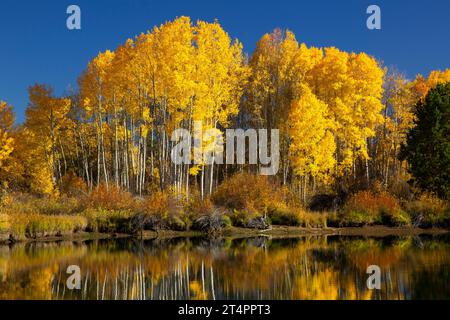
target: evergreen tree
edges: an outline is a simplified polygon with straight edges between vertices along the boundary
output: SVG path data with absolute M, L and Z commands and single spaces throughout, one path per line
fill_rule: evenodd
M 450 199 L 450 83 L 438 85 L 427 94 L 425 98 L 420 100 L 416 106 L 416 114 L 415 125 L 409 132 L 407 138 L 407 144 L 402 147 L 401 157 L 408 160 L 414 183 L 424 189 L 435 193 L 439 196 L 445 199 Z

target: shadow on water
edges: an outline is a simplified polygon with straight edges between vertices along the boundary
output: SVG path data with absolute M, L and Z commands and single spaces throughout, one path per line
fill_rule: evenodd
M 0 299 L 90 299 L 94 300 L 187 299 L 450 299 L 450 237 L 446 235 L 436 236 L 368 238 L 360 237 L 326 236 L 277 239 L 262 237 L 238 239 L 216 238 L 182 238 L 146 240 L 126 239 L 96 240 L 81 242 L 39 242 L 0 247 Z M 368 290 L 366 283 L 368 275 L 365 268 L 370 265 L 378 265 L 381 270 L 381 290 Z M 78 265 L 81 271 L 81 289 L 69 290 L 66 284 L 69 275 L 66 271 L 69 265 Z

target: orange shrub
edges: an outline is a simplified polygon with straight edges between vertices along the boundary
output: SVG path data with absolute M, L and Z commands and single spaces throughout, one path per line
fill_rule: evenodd
M 214 206 L 210 198 L 206 198 L 202 200 L 199 196 L 195 195 L 192 195 L 189 199 L 189 200 L 185 206 L 185 212 L 189 213 L 190 215 L 197 216 L 208 214 L 212 213 L 214 210 Z
M 273 202 L 268 208 L 268 216 L 270 220 L 273 225 L 286 225 L 290 226 L 313 227 L 311 228 L 320 227 L 327 227 L 327 220 L 328 214 L 324 213 L 312 212 L 305 209 L 299 206 L 288 206 L 282 202 Z
M 277 198 L 279 198 L 279 194 L 266 176 L 256 175 L 245 173 L 239 173 L 224 181 L 217 189 L 212 196 L 212 200 L 214 204 L 230 209 L 243 210 L 251 209 L 250 211 L 255 210 L 260 213 L 265 213 L 269 204 Z
M 369 215 L 375 215 L 379 213 L 383 210 L 391 212 L 392 211 L 400 210 L 400 206 L 397 200 L 387 194 L 383 193 L 378 194 L 374 194 L 368 191 L 360 191 L 355 194 L 348 200 L 346 204 L 346 208 L 363 212 Z
M 88 188 L 86 183 L 83 179 L 72 172 L 69 172 L 62 177 L 60 185 L 60 192 L 69 196 L 79 196 L 87 193 Z
M 395 198 L 383 192 L 377 193 L 373 193 L 369 191 L 360 191 L 349 198 L 344 207 L 340 215 L 341 223 L 342 225 L 355 226 L 368 225 L 380 223 L 397 226 L 410 224 L 410 217 L 404 212 L 403 212 L 399 203 Z
M 153 192 L 150 196 L 146 197 L 140 205 L 140 211 L 144 214 L 147 227 L 153 229 L 157 229 L 186 230 L 190 228 L 191 222 L 187 214 L 184 213 L 184 200 L 182 196 L 174 194 L 170 191 L 161 191 Z
M 167 216 L 170 206 L 170 200 L 168 194 L 161 191 L 157 191 L 145 198 L 141 206 L 143 210 L 146 214 L 155 214 L 163 216 Z
M 110 186 L 107 188 L 106 184 L 102 184 L 97 187 L 83 199 L 83 203 L 86 207 L 93 208 L 99 208 L 115 210 L 128 209 L 133 209 L 136 205 L 136 201 L 131 193 L 120 189 L 115 186 Z

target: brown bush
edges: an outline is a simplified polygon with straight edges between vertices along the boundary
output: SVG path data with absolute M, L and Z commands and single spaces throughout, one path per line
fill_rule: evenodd
M 214 204 L 233 210 L 243 211 L 252 211 L 256 210 L 259 214 L 264 214 L 272 201 L 280 197 L 280 194 L 276 191 L 275 187 L 271 184 L 266 176 L 256 175 L 245 173 L 239 173 L 224 181 L 217 189 L 212 196 L 212 200 Z
M 375 193 L 368 191 L 361 191 L 356 193 L 349 198 L 340 214 L 340 223 L 345 226 L 356 226 L 378 224 L 384 224 L 397 226 L 410 224 L 410 217 L 402 210 L 398 201 L 392 196 L 383 192 Z
M 60 189 L 61 193 L 66 195 L 69 196 L 80 196 L 86 194 L 88 190 L 87 184 L 86 183 L 83 179 L 72 172 L 69 172 L 62 177 L 60 185 Z
M 84 205 L 88 208 L 99 208 L 111 210 L 122 210 L 131 209 L 135 208 L 137 203 L 135 199 L 131 193 L 120 189 L 115 186 L 111 186 L 107 187 L 104 183 L 95 188 L 86 196 L 82 200 Z
M 170 191 L 158 191 L 145 198 L 139 206 L 142 217 L 143 229 L 160 230 L 168 229 L 181 231 L 190 229 L 191 224 L 191 220 L 189 219 L 189 215 L 184 212 L 185 201 L 182 197 L 175 194 Z

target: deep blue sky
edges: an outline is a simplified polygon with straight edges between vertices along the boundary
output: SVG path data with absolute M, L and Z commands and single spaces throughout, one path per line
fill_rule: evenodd
M 112 49 L 127 39 L 175 17 L 184 15 L 212 22 L 216 17 L 231 37 L 238 38 L 244 45 L 244 51 L 251 53 L 257 40 L 265 33 L 277 27 L 292 29 L 299 42 L 317 46 L 336 46 L 344 50 L 359 52 L 364 51 L 382 60 L 388 65 L 394 65 L 412 79 L 417 73 L 428 74 L 430 70 L 450 68 L 450 0 L 410 0 L 369 1 L 363 0 L 340 1 L 322 0 L 295 1 L 279 0 L 264 1 L 240 0 L 217 1 L 127 0 L 118 1 L 94 0 L 44 0 L 38 1 L 0 0 L 0 100 L 4 100 L 13 105 L 19 122 L 24 120 L 24 111 L 28 102 L 27 91 L 28 86 L 37 82 L 53 85 L 56 94 L 62 94 L 68 88 L 76 86 L 76 80 L 90 59 L 100 51 Z M 82 31 L 69 31 L 66 27 L 66 7 L 71 4 L 80 5 L 82 13 Z M 380 5 L 382 13 L 382 30 L 369 31 L 366 27 L 366 7 L 371 4 Z

